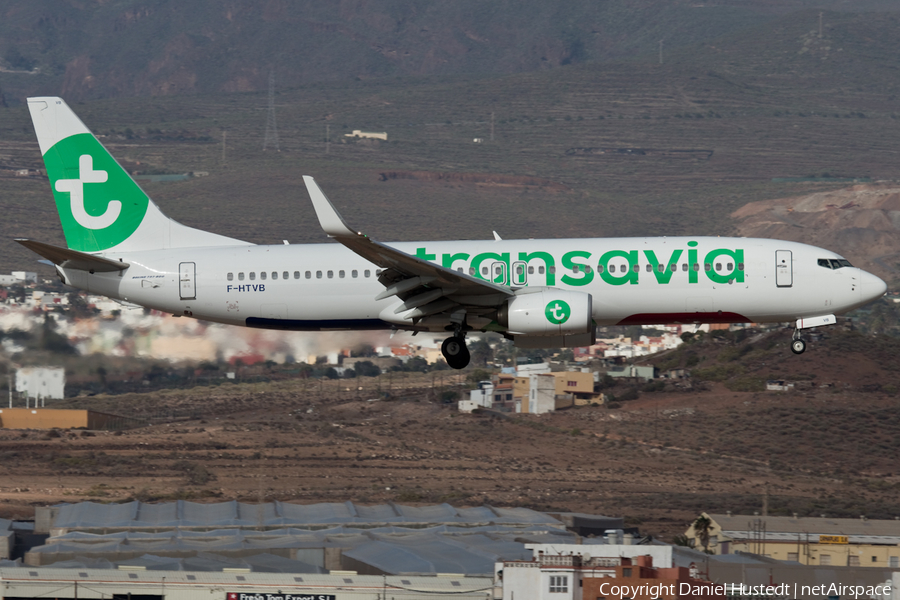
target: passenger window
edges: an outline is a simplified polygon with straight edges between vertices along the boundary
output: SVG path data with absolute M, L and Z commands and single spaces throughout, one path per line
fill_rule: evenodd
M 266 272 L 261 272 L 260 274 L 260 278 L 261 280 L 265 280 L 267 279 L 267 275 Z M 253 277 L 251 273 L 251 275 L 251 280 Z
M 238 275 L 238 279 L 239 281 L 243 281 L 244 279 L 244 274 L 243 272 L 239 272 Z
M 616 266 L 614 265 L 610 265 L 609 264 L 608 269 L 610 273 L 615 273 L 616 271 Z
M 525 272 L 524 266 L 518 265 L 516 269 L 516 274 L 519 275 L 523 275 Z
M 282 278 L 285 280 L 289 279 L 289 273 L 288 271 L 284 271 L 282 274 Z M 295 279 L 299 277 L 299 273 L 296 273 Z
M 457 270 L 459 273 L 463 273 L 464 271 L 465 270 L 461 267 L 458 267 Z
M 371 271 L 369 270 L 365 270 L 364 272 L 364 276 L 365 278 L 369 278 L 371 274 Z
M 831 263 L 829 259 L 818 259 L 818 266 L 819 266 L 830 269 L 832 268 Z
M 552 274 L 555 274 L 556 272 L 555 266 L 551 266 L 549 267 L 548 268 L 548 272 Z
M 316 271 L 316 277 L 317 279 L 321 279 L 323 275 L 322 271 L 318 270 L 320 271 Z
M 665 270 L 665 265 L 664 265 L 660 263 L 660 264 L 657 265 L 657 270 L 659 273 L 663 273 Z
M 382 269 L 376 269 L 375 274 L 376 276 L 380 276 L 383 271 Z
M 539 266 L 538 269 L 538 273 L 540 274 L 544 274 L 545 272 L 545 267 L 543 266 Z M 534 267 L 530 268 L 533 269 L 533 268 Z M 531 270 L 530 272 L 532 272 Z
M 653 267 L 652 265 L 648 263 L 645 268 L 646 272 L 650 273 L 653 271 Z
M 711 271 L 711 264 L 709 263 L 705 263 L 704 266 L 704 270 L 708 272 Z
M 340 270 L 339 273 L 339 278 L 345 278 L 345 272 L 344 270 Z
M 602 274 L 604 271 L 604 267 L 602 264 L 598 264 L 597 268 L 597 272 Z
M 482 267 L 482 274 L 484 275 L 488 275 L 489 271 L 488 267 Z
M 638 264 L 634 264 L 632 268 L 633 272 L 638 273 L 640 268 Z M 627 268 L 626 269 L 627 271 Z
M 715 269 L 718 273 L 719 272 L 722 270 L 722 266 L 721 263 L 716 263 L 715 265 Z
M 278 273 L 276 272 L 272 272 L 271 275 L 272 280 L 277 280 L 278 278 Z
M 693 263 L 692 267 L 694 272 L 699 272 L 699 263 Z
M 682 271 L 684 272 L 688 271 L 688 265 L 687 263 L 683 263 L 682 266 Z
M 732 271 L 733 271 L 733 263 L 729 263 L 731 262 L 727 263 L 726 268 L 729 272 Z
M 305 278 L 307 279 L 311 279 L 311 272 L 309 271 L 305 271 Z M 296 272 L 295 273 L 296 275 Z
M 327 276 L 330 280 L 331 279 L 334 277 L 334 273 L 332 270 L 328 270 L 327 272 Z
M 294 271 L 293 276 L 294 279 L 299 279 L 300 277 L 300 272 L 298 271 Z M 306 278 L 309 278 L 309 273 L 307 270 L 306 274 Z
M 229 272 L 228 274 L 227 272 L 227 279 L 228 281 L 232 281 L 233 279 L 233 273 Z
M 584 269 L 586 273 L 590 273 L 592 272 L 592 268 L 590 266 L 586 265 L 585 264 Z
M 249 275 L 249 279 L 252 280 L 250 281 L 255 280 L 256 276 L 255 272 L 250 272 Z
M 744 271 L 744 263 L 738 263 L 738 270 L 740 271 Z
M 469 269 L 469 274 L 470 276 L 474 276 L 475 274 L 475 269 L 471 267 Z
M 574 265 L 572 268 L 574 273 L 579 273 L 580 266 L 578 265 Z
M 670 272 L 675 272 L 677 269 L 677 264 L 673 263 L 669 265 L 670 267 Z
M 358 278 L 358 271 L 356 270 L 352 270 L 351 273 L 352 278 Z

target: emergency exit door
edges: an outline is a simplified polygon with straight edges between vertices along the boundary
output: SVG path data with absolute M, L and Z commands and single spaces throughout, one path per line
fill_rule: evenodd
M 184 262 L 179 264 L 179 291 L 181 300 L 191 300 L 196 299 L 195 283 L 196 277 L 196 267 L 194 262 Z
M 777 287 L 792 287 L 792 255 L 791 251 L 785 250 L 776 250 L 776 283 Z

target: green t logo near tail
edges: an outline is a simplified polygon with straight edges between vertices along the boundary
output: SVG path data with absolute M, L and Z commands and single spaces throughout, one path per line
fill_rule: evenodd
M 109 249 L 126 240 L 136 231 L 147 211 L 150 200 L 125 171 L 90 133 L 71 135 L 57 143 L 43 156 L 68 246 L 74 250 L 92 252 Z

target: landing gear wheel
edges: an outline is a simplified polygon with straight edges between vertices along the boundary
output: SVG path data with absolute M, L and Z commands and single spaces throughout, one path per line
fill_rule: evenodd
M 470 354 L 467 348 L 464 337 L 459 336 L 453 336 L 444 340 L 441 349 L 443 355 L 447 363 L 451 368 L 459 370 L 464 368 L 470 363 Z
M 806 344 L 804 340 L 798 338 L 791 341 L 791 349 L 794 354 L 802 354 L 806 348 Z

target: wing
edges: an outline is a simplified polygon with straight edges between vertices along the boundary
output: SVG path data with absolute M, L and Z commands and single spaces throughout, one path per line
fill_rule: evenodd
M 470 315 L 482 315 L 494 311 L 511 296 L 515 295 L 515 289 L 486 281 L 437 265 L 373 240 L 362 233 L 353 231 L 337 212 L 311 176 L 303 176 L 306 186 L 321 225 L 326 234 L 364 258 L 382 268 L 379 281 L 387 288 L 377 296 L 377 300 L 396 296 L 402 300 L 394 312 L 416 323 L 424 317 L 446 315 L 448 324 L 452 315 L 459 319 L 461 310 Z

